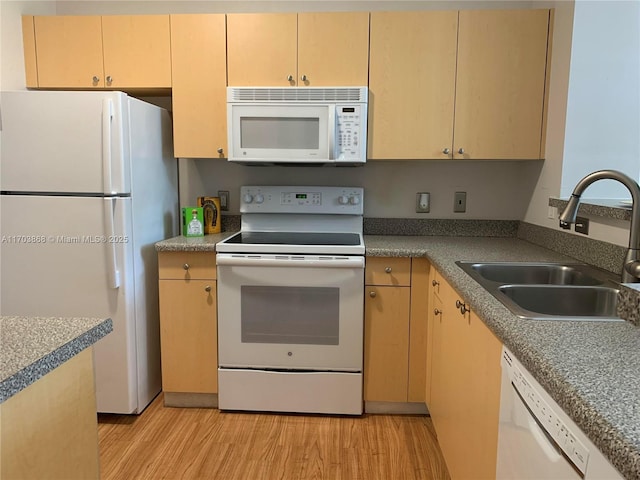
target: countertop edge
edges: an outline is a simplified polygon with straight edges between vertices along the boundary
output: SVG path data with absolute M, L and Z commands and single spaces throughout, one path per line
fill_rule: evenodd
M 85 349 L 90 347 L 103 337 L 113 331 L 113 321 L 109 318 L 40 358 L 26 367 L 22 369 L 0 382 L 0 403 L 4 402 L 41 378 Z

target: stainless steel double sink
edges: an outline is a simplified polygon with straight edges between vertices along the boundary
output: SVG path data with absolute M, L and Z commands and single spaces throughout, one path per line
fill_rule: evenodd
M 469 262 L 457 261 L 459 266 L 513 313 L 523 319 L 541 320 L 622 321 L 616 314 L 619 288 L 613 275 L 588 265 L 580 264 L 511 262 Z

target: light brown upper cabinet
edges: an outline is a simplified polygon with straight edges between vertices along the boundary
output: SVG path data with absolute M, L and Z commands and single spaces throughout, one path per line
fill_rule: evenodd
M 172 108 L 173 112 L 174 152 L 175 157 L 198 158 L 214 158 L 226 156 L 227 134 L 226 107 L 226 31 L 224 14 L 194 14 L 192 15 L 171 15 Z
M 33 35 L 35 47 L 35 58 L 25 42 L 25 62 L 29 71 L 35 61 L 37 72 L 37 84 L 31 80 L 27 86 L 37 88 L 105 88 L 109 89 L 130 88 L 171 88 L 171 80 L 169 15 L 150 15 L 118 16 L 47 16 L 23 17 L 23 36 Z M 33 29 L 31 34 L 29 18 L 33 20 Z
M 540 159 L 544 105 L 549 23 L 549 10 L 529 10 L 487 11 L 475 10 L 471 11 L 460 11 L 459 26 L 455 121 L 453 147 L 455 158 L 526 159 Z
M 370 74 L 369 83 L 370 93 L 368 139 L 368 157 L 375 159 L 446 159 L 449 155 L 443 151 L 451 148 L 453 133 L 453 119 L 455 90 L 456 46 L 458 15 L 457 11 L 439 12 L 371 12 Z
M 371 14 L 369 136 L 369 158 L 376 159 L 537 159 L 542 157 L 543 125 L 550 10 L 469 10 L 457 12 L 375 12 Z
M 105 80 L 107 88 L 171 88 L 171 56 L 169 15 L 116 15 L 102 17 L 103 46 Z
M 327 13 L 271 14 L 227 14 L 227 52 L 228 86 L 361 86 L 368 84 L 369 12 L 333 12 Z

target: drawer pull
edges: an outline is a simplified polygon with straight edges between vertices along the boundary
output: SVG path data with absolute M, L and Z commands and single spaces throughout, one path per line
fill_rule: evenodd
M 441 284 L 436 280 L 434 280 L 436 279 L 432 280 L 432 286 L 435 287 Z
M 470 311 L 466 305 L 466 304 L 460 301 L 461 300 L 456 300 L 456 308 L 458 308 L 463 316 L 465 313 Z
M 434 315 L 440 315 L 442 313 L 441 310 L 440 310 L 436 308 L 435 310 L 434 308 Z
M 375 298 L 377 294 L 376 293 L 375 291 L 371 291 L 369 294 L 369 295 L 371 298 Z
M 392 272 L 392 268 L 390 267 L 386 267 L 385 270 L 385 272 L 389 274 L 390 273 Z
M 185 270 L 189 270 L 190 266 L 188 263 L 186 263 L 183 265 L 183 269 Z

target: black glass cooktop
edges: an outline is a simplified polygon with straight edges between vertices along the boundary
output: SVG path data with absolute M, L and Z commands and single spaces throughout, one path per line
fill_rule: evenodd
M 289 232 L 241 232 L 225 240 L 224 243 L 231 244 L 250 244 L 273 245 L 326 245 L 355 246 L 360 245 L 360 235 L 353 233 L 311 233 Z

